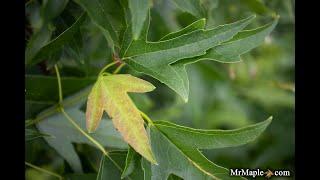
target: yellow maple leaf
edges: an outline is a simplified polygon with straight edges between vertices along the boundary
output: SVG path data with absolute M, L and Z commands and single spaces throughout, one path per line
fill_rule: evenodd
M 156 163 L 144 125 L 144 121 L 141 116 L 140 112 L 127 94 L 129 92 L 142 93 L 154 90 L 156 88 L 151 83 L 127 74 L 120 74 L 116 75 L 112 75 L 100 76 L 91 91 L 88 98 L 86 114 L 86 120 L 87 130 L 91 132 L 95 131 L 99 125 L 104 111 L 106 111 L 109 116 L 112 120 L 115 127 L 120 133 L 126 142 L 136 151 L 152 163 Z

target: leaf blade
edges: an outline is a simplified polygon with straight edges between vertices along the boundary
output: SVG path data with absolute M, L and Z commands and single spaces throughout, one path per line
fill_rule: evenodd
M 149 0 L 129 0 L 128 2 L 130 11 L 131 13 L 131 23 L 133 39 L 136 40 L 138 39 L 142 30 L 142 28 L 147 17 L 149 9 Z
M 72 143 L 85 143 L 95 147 L 95 145 L 85 137 L 76 129 L 73 126 L 61 113 L 57 112 L 47 117 L 36 125 L 38 130 L 42 133 L 49 134 L 56 138 L 44 138 L 52 148 L 56 150 L 58 154 L 64 158 L 70 165 L 72 169 L 76 172 L 82 172 L 82 167 L 78 156 L 74 149 Z M 123 141 L 120 135 L 114 128 L 111 121 L 102 120 L 99 127 L 91 136 L 94 138 L 104 146 L 116 148 L 123 149 L 127 148 L 127 144 Z M 65 110 L 83 130 L 86 128 L 85 117 L 85 113 L 80 110 L 80 106 L 85 102 L 86 97 L 82 96 L 76 105 L 73 105 L 67 108 L 65 106 Z M 77 97 L 77 94 L 73 96 Z M 65 101 L 68 101 L 68 97 Z M 74 98 L 72 96 L 70 99 Z
M 234 23 L 216 27 L 216 28 L 208 30 L 197 30 L 170 40 L 155 42 L 144 42 L 143 40 L 133 41 L 125 56 L 126 58 L 125 62 L 134 69 L 157 79 L 179 94 L 186 103 L 188 99 L 188 88 L 184 87 L 186 81 L 187 81 L 185 76 L 178 73 L 169 65 L 181 59 L 198 56 L 205 54 L 207 50 L 219 44 L 232 38 L 236 34 L 248 25 L 255 16 L 251 16 L 247 18 Z
M 274 21 L 258 28 L 250 30 L 241 31 L 230 40 L 225 42 L 220 45 L 208 50 L 206 54 L 195 58 L 185 59 L 176 63 L 188 64 L 196 62 L 203 60 L 211 60 L 226 63 L 240 62 L 240 56 L 245 53 L 255 48 L 263 43 L 264 39 L 268 36 L 278 23 L 278 19 L 275 19 Z
M 181 10 L 189 13 L 199 18 L 204 16 L 204 10 L 201 5 L 201 1 L 199 0 L 176 0 L 172 1 L 177 5 L 177 7 L 181 9 Z
M 95 131 L 98 127 L 102 118 L 103 112 L 103 108 L 102 108 L 105 102 L 102 91 L 100 81 L 93 86 L 93 87 L 88 97 L 86 113 L 86 127 L 89 133 L 91 133 Z
M 99 77 L 95 85 L 98 89 L 92 89 L 93 96 L 89 96 L 89 100 L 87 106 L 87 124 L 90 132 L 94 131 L 94 128 L 98 127 L 101 117 L 102 112 L 106 111 L 109 116 L 112 120 L 115 128 L 119 131 L 125 141 L 133 148 L 152 163 L 157 163 L 152 152 L 147 134 L 144 128 L 144 121 L 141 116 L 140 112 L 127 93 L 130 92 L 140 93 L 152 91 L 155 87 L 151 83 L 127 74 L 118 74 L 116 75 L 108 75 Z M 96 100 L 96 104 L 92 102 Z
M 108 42 L 110 47 L 114 50 L 115 46 L 120 47 L 119 43 L 120 35 L 119 33 L 121 32 L 122 28 L 124 28 L 123 23 L 124 23 L 123 14 L 122 8 L 119 1 L 109 0 L 75 0 L 75 2 L 79 4 L 88 14 L 91 19 L 94 23 L 101 31 L 105 37 Z
M 198 130 L 163 121 L 158 121 L 154 122 L 155 126 L 151 126 L 150 129 L 151 144 L 152 146 L 159 164 L 159 166 L 151 165 L 151 169 L 152 175 L 148 177 L 153 180 L 158 179 L 167 179 L 171 173 L 186 180 L 197 179 L 242 179 L 242 177 L 231 177 L 228 169 L 215 164 L 207 159 L 198 149 L 210 149 L 217 148 L 215 145 L 219 145 L 219 143 L 215 138 L 219 136 L 222 132 L 221 138 L 231 140 L 229 139 L 236 138 L 240 139 L 241 143 L 232 143 L 218 147 L 218 148 L 236 146 L 250 142 L 262 133 L 270 123 L 271 119 L 240 129 L 232 130 Z M 143 168 L 147 174 L 150 170 L 147 164 L 143 163 Z M 256 127 L 260 127 L 261 128 L 250 134 Z M 243 137 L 246 137 L 251 140 L 243 139 Z M 174 130 L 167 130 L 173 127 L 174 127 Z M 242 133 L 241 137 L 236 133 Z M 228 137 L 229 134 L 232 138 Z M 184 132 L 188 130 L 188 133 Z M 253 136 L 250 139 L 249 136 Z M 251 135 L 255 134 L 255 136 Z
M 103 76 L 104 90 L 106 94 L 106 103 L 104 109 L 112 119 L 115 127 L 119 130 L 125 141 L 129 143 L 135 150 L 151 162 L 156 164 L 148 139 L 147 134 L 144 128 L 144 122 L 140 114 L 140 112 L 136 107 L 130 98 L 127 94 L 127 92 L 148 92 L 154 89 L 154 86 L 147 82 L 138 78 L 136 78 L 130 75 L 121 75 Z M 128 81 L 132 83 L 129 84 L 123 84 Z
M 231 130 L 203 130 L 184 127 L 173 124 L 174 123 L 156 121 L 155 124 L 159 130 L 168 136 L 168 137 L 174 141 L 179 142 L 179 139 L 187 138 L 190 141 L 184 143 L 185 146 L 194 147 L 201 149 L 210 149 L 231 147 L 238 146 L 248 143 L 254 140 L 268 127 L 272 120 L 272 117 L 269 117 L 268 119 L 262 122 L 249 126 L 242 128 Z
M 26 58 L 26 65 L 29 66 L 36 64 L 40 62 L 46 57 L 64 47 L 62 46 L 71 40 L 72 40 L 73 36 L 79 29 L 79 28 L 84 21 L 86 17 L 85 13 L 84 13 L 68 28 L 62 33 L 54 39 L 52 40 L 42 47 L 41 48 L 33 57 Z

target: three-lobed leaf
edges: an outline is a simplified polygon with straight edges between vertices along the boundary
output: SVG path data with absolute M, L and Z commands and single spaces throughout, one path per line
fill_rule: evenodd
M 144 121 L 141 116 L 140 112 L 130 98 L 127 93 L 132 92 L 140 93 L 152 91 L 155 87 L 148 82 L 132 76 L 128 74 L 122 74 L 118 75 L 103 75 L 99 77 L 88 98 L 86 116 L 87 128 L 89 132 L 93 132 L 99 125 L 103 112 L 106 111 L 111 119 L 112 119 L 115 127 L 121 134 L 126 142 L 139 153 L 151 162 L 156 164 L 150 145 L 146 131 L 144 127 Z

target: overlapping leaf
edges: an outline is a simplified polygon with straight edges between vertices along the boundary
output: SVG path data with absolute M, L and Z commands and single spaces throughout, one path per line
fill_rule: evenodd
M 119 130 L 125 141 L 129 143 L 134 149 L 151 162 L 155 163 L 155 160 L 153 156 L 147 134 L 144 128 L 144 121 L 141 116 L 139 111 L 130 98 L 127 93 L 132 92 L 140 93 L 152 91 L 155 87 L 146 81 L 127 74 L 123 74 L 119 75 L 114 75 L 100 76 L 97 81 L 88 97 L 86 117 L 87 121 L 87 128 L 89 132 L 93 132 L 99 125 L 103 112 L 106 111 L 113 121 L 115 127 Z
M 256 13 L 262 15 L 267 15 L 272 13 L 273 11 L 271 10 L 266 6 L 264 4 L 261 0 L 242 0 L 240 1 L 251 9 L 249 10 L 251 10 Z
M 39 132 L 33 129 L 31 129 L 27 128 L 26 130 L 25 128 L 25 141 L 30 141 L 43 137 L 50 137 L 50 135 L 42 133 Z
M 140 162 L 141 156 L 140 156 L 135 152 L 133 148 L 129 147 L 126 158 L 124 170 L 122 172 L 121 177 L 122 179 L 130 175 L 135 169 L 139 169 L 140 165 L 141 167 Z
M 36 125 L 41 133 L 43 133 L 53 136 L 51 137 L 45 137 L 45 139 L 51 147 L 53 147 L 70 165 L 75 172 L 82 172 L 82 167 L 79 158 L 73 147 L 72 143 L 84 143 L 96 146 L 84 136 L 60 113 L 56 113 L 46 118 Z M 94 138 L 102 144 L 102 145 L 110 147 L 123 149 L 127 148 L 127 144 L 123 141 L 119 133 L 115 129 L 112 124 L 111 120 L 101 120 L 100 126 L 92 136 Z M 85 96 L 79 97 L 75 95 L 77 99 L 76 100 L 77 101 L 76 105 L 69 107 L 65 110 L 74 120 L 82 129 L 85 129 L 85 113 L 80 110 L 80 106 L 84 103 L 86 98 Z M 72 101 L 76 101 L 72 98 L 74 97 L 70 97 Z M 64 100 L 68 102 L 68 99 Z
M 175 124 L 163 121 L 156 121 L 154 126 L 150 126 L 150 135 L 152 147 L 158 161 L 159 165 L 151 165 L 145 162 L 142 163 L 146 179 L 159 180 L 166 180 L 170 174 L 174 174 L 186 180 L 201 179 L 238 179 L 235 177 L 230 177 L 229 170 L 215 164 L 207 159 L 198 149 L 211 149 L 237 146 L 251 142 L 259 136 L 267 127 L 271 121 L 271 117 L 268 120 L 249 126 L 243 128 L 232 130 L 208 130 L 194 129 L 177 125 Z
M 29 65 L 36 63 L 33 59 L 37 55 L 39 51 L 41 51 L 42 47 L 45 46 L 50 39 L 51 37 L 52 31 L 49 27 L 50 24 L 52 20 L 58 16 L 65 8 L 68 3 L 68 0 L 58 0 L 54 1 L 43 1 L 41 5 L 37 2 L 36 1 L 28 3 L 26 7 L 27 13 L 27 17 L 29 18 L 31 25 L 34 28 L 32 36 L 29 41 L 27 45 L 26 52 L 25 51 L 26 64 Z
M 157 79 L 165 84 L 176 92 L 186 101 L 188 100 L 189 88 L 189 82 L 187 77 L 187 73 L 184 65 L 206 59 L 216 60 L 222 62 L 232 62 L 239 61 L 239 56 L 262 43 L 264 38 L 270 33 L 277 23 L 277 19 L 274 22 L 254 30 L 240 32 L 252 21 L 253 16 L 248 18 L 231 24 L 229 24 L 208 30 L 203 30 L 204 23 L 200 20 L 183 29 L 179 32 L 172 33 L 164 37 L 163 41 L 155 42 L 148 42 L 141 39 L 133 42 L 131 44 L 124 55 L 125 61 L 133 68 L 138 71 L 151 76 Z
M 27 119 L 32 118 L 36 115 L 42 110 L 51 106 L 58 102 L 58 91 L 57 78 L 50 76 L 30 75 L 26 75 L 25 78 L 26 87 L 25 92 L 25 114 Z M 94 83 L 95 79 L 94 77 L 83 78 L 67 77 L 62 77 L 61 80 L 63 91 L 63 96 L 65 97 L 71 95 L 88 86 L 93 83 Z
M 116 0 L 75 0 L 78 4 L 82 6 L 85 11 L 87 12 L 91 19 L 99 28 L 107 40 L 109 44 L 109 45 L 114 51 L 114 47 L 120 47 L 121 34 L 124 30 L 125 26 L 124 14 L 123 9 L 120 3 L 120 1 Z
M 177 6 L 179 8 L 183 11 L 185 11 L 195 16 L 196 17 L 204 17 L 204 10 L 201 4 L 201 1 L 199 0 L 173 0 L 173 1 Z
M 150 0 L 129 0 L 128 3 L 131 14 L 131 23 L 133 39 L 138 39 L 142 30 L 144 23 L 147 18 L 149 10 L 149 8 Z
M 143 179 L 143 172 L 140 166 L 136 166 L 134 170 L 136 170 L 126 177 L 122 177 L 121 174 L 124 170 L 123 171 L 124 164 L 126 157 L 126 152 L 114 151 L 109 153 L 109 157 L 103 156 L 102 156 L 98 173 L 97 178 L 96 180 L 106 180 L 115 179 L 139 180 Z M 140 161 L 138 158 L 139 165 L 140 165 Z
M 49 42 L 44 46 L 40 49 L 34 57 L 27 57 L 26 62 L 27 65 L 33 65 L 40 62 L 50 55 L 54 53 L 60 49 L 64 47 L 65 44 L 70 42 L 74 37 L 74 34 L 79 31 L 79 28 L 81 24 L 82 24 L 86 17 L 86 14 L 84 13 L 68 28 L 62 33 L 54 39 Z

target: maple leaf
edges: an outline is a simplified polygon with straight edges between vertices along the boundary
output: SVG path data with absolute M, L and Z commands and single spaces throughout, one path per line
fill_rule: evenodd
M 120 75 L 114 75 L 100 76 L 91 91 L 88 98 L 86 114 L 86 122 L 88 131 L 91 133 L 97 129 L 101 120 L 104 111 L 106 111 L 109 116 L 112 120 L 115 127 L 123 137 L 126 142 L 131 145 L 133 149 L 139 153 L 152 163 L 157 163 L 152 153 L 150 144 L 144 125 L 144 121 L 141 116 L 140 112 L 130 98 L 127 93 L 132 92 L 140 93 L 152 91 L 156 88 L 150 83 L 141 79 L 132 76 L 128 74 L 122 74 Z
M 146 39 L 147 36 L 142 36 L 137 40 L 133 40 L 121 54 L 125 62 L 132 68 L 137 71 L 153 77 L 166 85 L 180 95 L 185 102 L 188 102 L 189 90 L 189 82 L 187 72 L 185 66 L 203 60 L 212 60 L 225 63 L 240 62 L 240 56 L 261 44 L 266 36 L 270 34 L 278 22 L 278 16 L 270 23 L 255 29 L 247 30 L 243 30 L 255 17 L 254 15 L 230 24 L 221 25 L 211 29 L 205 29 L 205 19 L 201 19 L 178 31 L 165 36 L 159 41 L 151 42 Z M 148 34 L 148 24 L 146 24 L 145 30 Z

